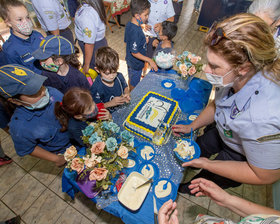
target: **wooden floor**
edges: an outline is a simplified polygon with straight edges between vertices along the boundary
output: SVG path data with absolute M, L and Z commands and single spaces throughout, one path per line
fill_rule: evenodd
M 0 221 L 10 218 L 16 215 L 21 215 L 22 219 L 22 223 L 30 224 L 34 223 L 41 224 L 52 224 L 59 223 L 72 224 L 108 223 L 115 224 L 122 223 L 120 219 L 113 216 L 101 210 L 97 210 L 94 203 L 80 193 L 76 195 L 74 202 L 65 194 L 61 190 L 61 178 L 63 169 L 55 167 L 52 163 L 28 156 L 21 158 L 16 155 L 11 137 L 1 130 L 0 133 L 1 144 L 6 154 L 13 158 L 14 163 L 0 167 Z M 179 53 L 188 50 L 202 57 L 205 63 L 205 53 L 202 42 L 205 33 L 198 31 L 197 20 L 197 14 L 193 13 L 193 0 L 185 0 L 184 6 L 180 20 L 178 24 L 179 29 L 175 39 L 175 50 Z M 208 214 L 228 218 L 236 221 L 241 220 L 239 216 L 227 209 L 220 207 L 208 198 L 198 198 L 179 194 L 177 199 L 179 214 L 179 219 L 181 224 L 191 224 L 198 214 Z M 270 206 L 272 205 L 271 190 L 271 186 L 259 186 L 243 185 L 237 188 L 228 190 L 231 193 L 260 204 Z M 125 59 L 124 28 L 119 29 L 115 26 L 113 28 L 114 34 L 107 30 L 106 35 L 110 46 L 119 52 L 120 57 L 120 71 L 127 75 Z M 130 11 L 122 16 L 122 23 L 126 23 L 130 18 Z M 193 171 L 187 170 L 186 180 L 195 174 Z

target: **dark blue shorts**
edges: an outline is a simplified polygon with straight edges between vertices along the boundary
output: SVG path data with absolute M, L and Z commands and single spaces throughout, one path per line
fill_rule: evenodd
M 130 85 L 134 87 L 139 83 L 141 78 L 142 70 L 135 70 L 129 67 L 128 66 L 128 71 L 129 81 Z

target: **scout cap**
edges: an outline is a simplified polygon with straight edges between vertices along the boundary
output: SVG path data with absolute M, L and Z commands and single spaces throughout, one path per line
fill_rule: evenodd
M 20 65 L 15 64 L 11 64 L 9 65 L 5 65 L 1 67 L 0 68 L 0 95 L 4 97 L 5 98 L 9 98 L 19 94 L 29 95 L 33 95 L 37 93 L 39 91 L 47 77 L 40 75 L 37 74 L 25 67 Z
M 76 52 L 75 51 L 73 44 L 70 41 L 65 38 L 61 36 L 51 35 L 50 35 L 46 37 L 41 41 L 39 49 L 38 49 L 32 53 L 33 57 L 39 60 L 43 60 L 48 58 L 52 56 L 53 55 L 70 55 Z

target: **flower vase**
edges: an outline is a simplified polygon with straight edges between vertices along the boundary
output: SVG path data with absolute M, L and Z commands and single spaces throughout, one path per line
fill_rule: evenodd
M 195 76 L 188 76 L 186 80 L 185 78 L 184 84 L 186 92 L 189 88 L 191 82 L 194 77 Z
M 84 170 L 80 173 L 79 173 L 76 179 L 77 184 L 81 190 L 87 197 L 92 199 L 93 198 L 97 196 L 100 192 L 101 191 L 100 189 L 96 189 L 96 181 L 94 180 L 89 180 L 90 170 Z

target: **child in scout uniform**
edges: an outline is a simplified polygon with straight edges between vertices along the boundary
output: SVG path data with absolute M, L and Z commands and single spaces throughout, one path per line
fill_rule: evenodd
M 31 53 L 38 48 L 41 41 L 44 37 L 38 32 L 33 30 L 33 25 L 29 17 L 28 12 L 24 4 L 20 1 L 15 0 L 11 1 L 7 0 L 1 0 L 0 14 L 0 15 L 4 20 L 6 24 L 10 27 L 10 32 L 11 34 L 9 38 L 3 45 L 3 52 L 8 63 L 10 64 L 14 63 L 23 65 L 35 72 L 41 75 L 41 67 L 39 61 L 35 60 Z
M 47 33 L 49 35 L 59 35 L 64 37 L 69 40 L 73 45 L 74 43 L 73 34 L 70 28 L 69 27 L 71 23 L 70 15 L 69 14 L 68 10 L 65 5 L 63 0 L 31 0 L 34 10 L 40 23 L 42 27 Z
M 124 41 L 126 44 L 126 60 L 128 68 L 129 82 L 129 87 L 130 91 L 139 83 L 141 76 L 142 70 L 144 67 L 144 62 L 148 62 L 152 68 L 156 71 L 158 70 L 157 66 L 154 61 L 150 58 L 146 56 L 147 46 L 146 38 L 142 30 L 141 25 L 146 23 L 148 19 L 150 11 L 150 4 L 148 0 L 132 0 L 130 5 L 130 9 L 132 14 L 132 19 L 126 25 Z
M 9 124 L 11 136 L 13 140 L 15 149 L 19 156 L 31 155 L 43 159 L 54 162 L 58 166 L 65 164 L 64 156 L 59 154 L 64 152 L 70 145 L 69 136 L 68 132 L 60 132 L 61 126 L 54 113 L 54 106 L 56 101 L 61 101 L 63 95 L 57 90 L 51 87 L 47 87 L 43 86 L 43 83 L 46 79 L 46 77 L 39 75 L 20 65 L 7 65 L 0 67 L 0 94 L 8 101 L 17 106 Z
M 75 33 L 78 40 L 79 45 L 83 52 L 83 72 L 87 75 L 89 68 L 94 69 L 95 65 L 95 55 L 97 50 L 101 47 L 108 46 L 107 41 L 105 37 L 106 23 L 106 15 L 103 0 L 83 0 L 81 7 L 77 11 L 75 15 Z
M 203 170 L 193 178 L 201 177 L 211 180 L 223 188 L 236 187 L 242 183 L 253 184 L 271 184 L 280 179 L 280 97 L 280 78 L 279 74 L 280 62 L 271 29 L 262 19 L 251 14 L 244 13 L 235 15 L 220 22 L 214 24 L 206 36 L 204 42 L 207 48 L 207 55 L 208 63 L 204 70 L 210 83 L 216 86 L 215 102 L 210 103 L 190 125 L 173 125 L 173 134 L 186 133 L 207 125 L 202 136 L 198 137 L 196 141 L 201 148 L 201 158 L 183 164 L 183 166 L 192 166 Z M 189 182 L 180 185 L 179 192 L 190 193 Z M 214 161 L 207 158 L 217 153 Z
M 44 83 L 45 86 L 50 86 L 55 88 L 59 90 L 60 92 L 65 93 L 69 88 L 74 87 L 79 87 L 84 88 L 89 90 L 90 86 L 85 75 L 84 75 L 79 71 L 80 63 L 78 59 L 78 49 L 73 46 L 71 42 L 62 36 L 58 36 L 50 35 L 43 39 L 41 43 L 39 48 L 34 52 L 32 54 L 36 59 L 40 60 L 40 63 L 44 70 L 41 75 L 48 77 L 48 78 Z
M 98 75 L 90 89 L 93 99 L 95 103 L 104 103 L 105 108 L 107 108 L 111 113 L 115 111 L 119 106 L 130 102 L 130 96 L 128 87 L 126 81 L 121 73 L 117 72 L 119 65 L 119 57 L 116 51 L 109 47 L 104 47 L 97 50 L 96 56 L 96 65 L 95 69 L 99 72 L 100 75 Z
M 174 22 L 164 21 L 162 24 L 162 28 L 160 32 L 159 33 L 159 37 L 160 41 L 157 46 L 156 50 L 160 50 L 166 48 L 173 48 L 173 44 L 172 39 L 176 36 L 177 30 L 177 26 Z
M 61 125 L 62 126 L 61 131 L 63 132 L 67 130 L 69 133 L 71 140 L 73 140 L 80 146 L 85 146 L 82 140 L 81 136 L 83 136 L 82 131 L 88 126 L 87 121 L 92 122 L 99 120 L 107 120 L 113 118 L 108 110 L 104 108 L 104 104 L 102 103 L 96 104 L 93 100 L 90 91 L 76 87 L 72 88 L 65 93 L 61 102 L 56 102 L 55 107 L 55 114 Z

